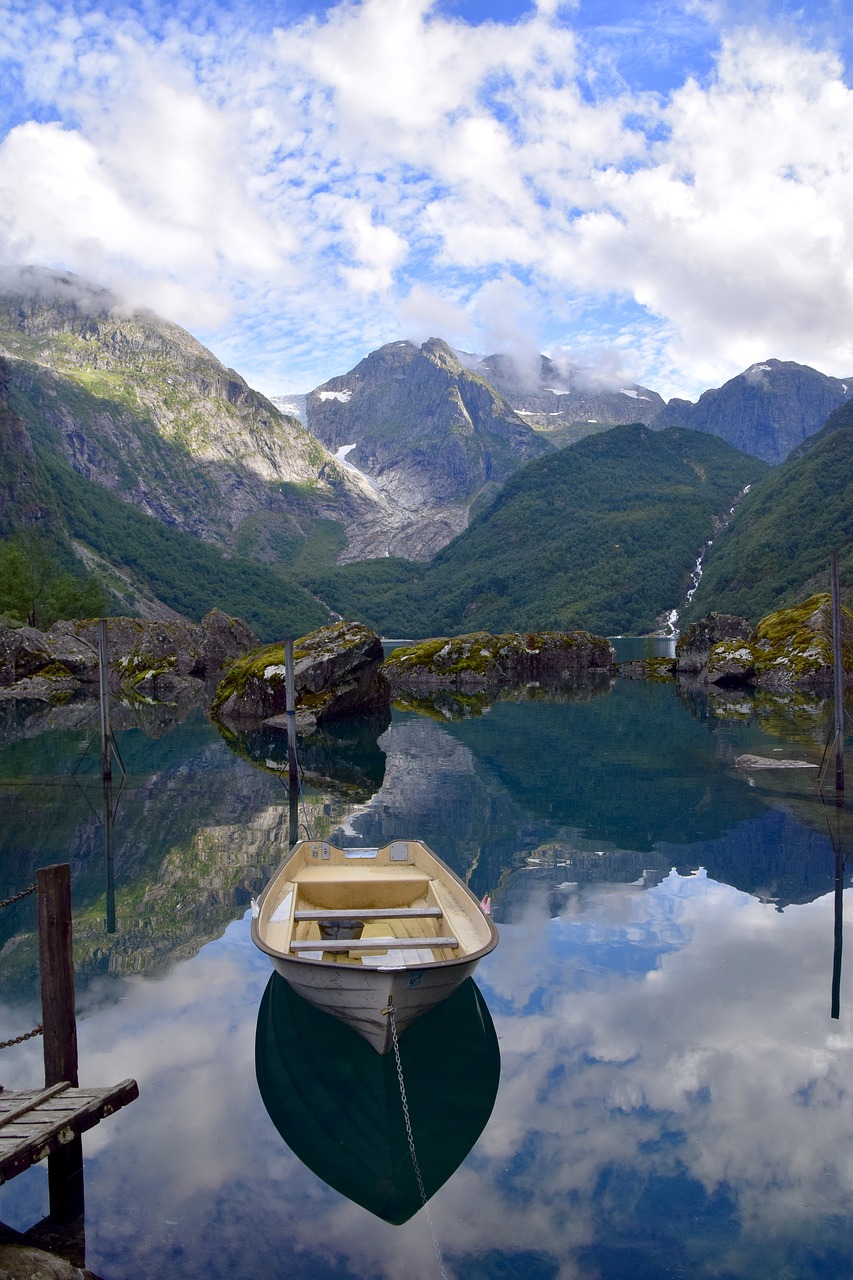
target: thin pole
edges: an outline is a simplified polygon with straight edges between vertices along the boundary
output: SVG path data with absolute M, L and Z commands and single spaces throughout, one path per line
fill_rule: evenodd
M 117 932 L 115 904 L 115 878 L 113 844 L 113 836 L 114 816 L 111 779 L 105 777 L 103 781 L 103 818 L 105 849 L 105 895 L 106 915 L 105 924 L 106 932 L 112 934 Z
M 112 778 L 111 755 L 111 733 L 109 711 L 108 667 L 107 662 L 107 626 L 106 619 L 99 619 L 98 629 L 99 676 L 100 698 L 100 716 L 102 747 L 102 776 L 105 781 Z
M 834 912 L 834 939 L 831 1000 L 831 1017 L 837 1020 L 840 1016 L 840 999 L 843 939 L 843 882 L 844 862 L 840 840 L 835 849 Z
M 295 706 L 294 641 L 286 638 L 285 645 L 286 718 L 288 743 L 289 814 L 289 833 L 291 847 L 298 841 L 298 769 L 296 749 Z
M 836 791 L 844 792 L 844 743 L 843 702 L 843 664 L 840 589 L 837 551 L 832 550 L 831 557 L 832 613 L 833 645 L 834 706 Z

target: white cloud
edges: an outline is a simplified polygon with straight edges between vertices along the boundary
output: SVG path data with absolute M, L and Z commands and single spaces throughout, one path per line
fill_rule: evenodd
M 849 90 L 834 55 L 811 46 L 796 26 L 725 27 L 712 75 L 704 68 L 664 93 L 636 92 L 618 75 L 596 78 L 595 28 L 580 41 L 572 27 L 574 7 L 542 2 L 521 22 L 471 25 L 439 16 L 427 0 L 363 0 L 270 32 L 217 9 L 197 31 L 176 16 L 157 16 L 156 33 L 93 7 L 76 14 L 69 5 L 14 10 L 6 30 L 8 51 L 22 78 L 25 100 L 0 147 L 0 258 L 69 267 L 159 307 L 208 338 L 265 391 L 311 385 L 355 362 L 373 344 L 399 336 L 399 324 L 442 298 L 457 335 L 478 324 L 471 345 L 488 350 L 492 315 L 483 319 L 484 299 L 512 274 L 523 282 L 525 346 L 582 345 L 585 333 L 641 355 L 635 377 L 665 392 L 701 390 L 770 355 L 800 360 L 837 374 L 852 370 Z M 609 58 L 618 33 L 607 30 Z M 706 8 L 705 20 L 730 21 Z

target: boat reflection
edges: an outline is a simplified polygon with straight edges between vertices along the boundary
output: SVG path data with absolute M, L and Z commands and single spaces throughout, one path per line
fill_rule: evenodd
M 394 1055 L 378 1055 L 358 1033 L 300 998 L 277 973 L 272 974 L 261 1001 L 256 1032 L 256 1073 L 262 1100 L 279 1134 L 303 1163 L 332 1188 L 385 1221 L 399 1226 L 423 1206 L 409 1149 Z M 431 1198 L 459 1167 L 483 1131 L 493 1109 L 500 1076 L 500 1051 L 489 1009 L 470 977 L 446 1000 L 407 1029 L 399 1044 L 413 1137 L 427 1198 Z

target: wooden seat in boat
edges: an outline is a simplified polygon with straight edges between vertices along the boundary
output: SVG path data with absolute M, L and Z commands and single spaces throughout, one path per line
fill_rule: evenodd
M 353 950 L 390 950 L 421 948 L 427 949 L 447 947 L 453 949 L 459 946 L 458 940 L 453 936 L 424 935 L 416 937 L 411 936 L 399 937 L 363 937 L 359 939 L 337 940 L 320 939 L 292 940 L 290 944 L 290 952 L 313 951 L 343 952 Z
M 443 914 L 441 907 L 425 906 L 423 907 L 342 909 L 302 909 L 294 911 L 294 920 L 329 920 L 353 918 L 360 921 L 386 919 L 427 918 L 440 918 Z

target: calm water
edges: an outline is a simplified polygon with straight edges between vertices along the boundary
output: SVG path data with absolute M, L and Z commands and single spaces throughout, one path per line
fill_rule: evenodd
M 396 713 L 377 744 L 358 726 L 345 727 L 337 739 L 303 744 L 308 776 L 302 826 L 358 845 L 409 835 L 425 838 L 479 894 L 490 892 L 502 942 L 476 973 L 497 1034 L 501 1077 L 491 1116 L 475 1144 L 429 1202 L 446 1272 L 459 1280 L 615 1280 L 622 1277 L 847 1277 L 853 1274 L 853 978 L 842 980 L 841 1017 L 830 1019 L 835 861 L 813 769 L 757 769 L 739 756 L 820 763 L 828 709 L 815 701 L 678 693 L 674 686 L 622 681 L 561 700 L 510 698 L 473 715 L 459 703 Z M 55 729 L 25 738 L 8 722 L 1 757 L 0 898 L 30 883 L 36 866 L 67 859 L 73 868 L 81 1081 L 92 1085 L 136 1077 L 141 1098 L 85 1136 L 87 1267 L 106 1280 L 263 1276 L 318 1280 L 417 1280 L 442 1274 L 424 1213 L 393 1227 L 320 1179 L 285 1144 L 260 1096 L 254 1040 L 271 970 L 249 940 L 247 907 L 288 844 L 287 796 L 273 771 L 282 743 L 273 733 L 228 746 L 201 715 L 119 734 L 128 777 L 118 800 L 113 836 L 116 933 L 106 932 L 108 894 L 96 743 L 70 778 L 94 731 L 69 707 Z M 356 1101 L 380 1086 L 341 1049 L 352 1105 L 333 1102 L 337 1049 L 301 1062 L 281 1059 L 300 1079 L 273 1102 L 315 1155 L 361 1170 Z M 0 913 L 0 1025 L 6 1038 L 38 1023 L 32 899 Z M 0 1219 L 23 1232 L 47 1210 L 46 1171 L 40 1166 L 0 1189 Z M 465 1026 L 441 1025 L 416 1054 L 470 1064 L 477 1079 L 491 1070 Z M 0 1054 L 0 1081 L 11 1088 L 39 1083 L 41 1048 L 36 1040 Z M 313 1086 L 332 1066 L 324 1105 Z

